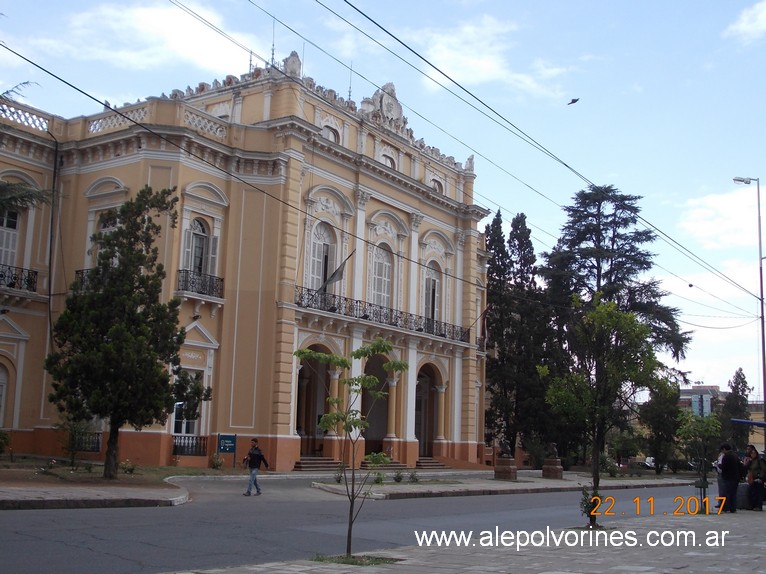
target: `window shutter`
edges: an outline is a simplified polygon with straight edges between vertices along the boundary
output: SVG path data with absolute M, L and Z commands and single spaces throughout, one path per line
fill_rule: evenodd
M 217 263 L 217 253 L 218 247 L 219 237 L 215 236 L 211 238 L 210 259 L 208 269 L 208 273 L 212 275 L 218 276 Z
M 184 248 L 182 266 L 182 270 L 191 270 L 191 257 L 193 238 L 191 229 L 186 229 L 184 233 Z

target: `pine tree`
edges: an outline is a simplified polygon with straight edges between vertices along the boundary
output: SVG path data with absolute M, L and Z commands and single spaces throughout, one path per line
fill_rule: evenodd
M 651 388 L 659 379 L 657 373 L 662 367 L 653 354 L 659 350 L 668 351 L 675 360 L 682 358 L 690 338 L 688 333 L 682 332 L 676 318 L 679 310 L 662 304 L 661 299 L 667 294 L 660 289 L 658 281 L 645 278 L 652 268 L 652 255 L 644 246 L 656 239 L 651 229 L 637 229 L 639 218 L 638 196 L 624 194 L 612 186 L 592 186 L 577 192 L 573 205 L 565 208 L 568 217 L 556 247 L 546 255 L 547 263 L 540 271 L 548 283 L 551 300 L 556 308 L 556 326 L 560 353 L 568 360 L 553 366 L 553 380 L 571 384 L 560 384 L 556 396 L 548 396 L 559 408 L 572 402 L 565 398 L 566 393 L 583 394 L 586 390 L 590 399 L 581 417 L 588 421 L 594 491 L 598 489 L 600 461 L 604 449 L 607 431 L 619 423 L 626 413 L 625 407 L 640 388 Z M 637 332 L 644 332 L 646 347 L 633 338 Z M 626 343 L 629 339 L 636 345 L 632 350 Z M 636 353 L 631 361 L 630 352 Z
M 185 338 L 185 330 L 177 328 L 180 300 L 160 301 L 165 270 L 158 260 L 158 249 L 153 243 L 162 230 L 155 217 L 166 217 L 170 227 L 174 227 L 177 216 L 174 207 L 178 199 L 172 196 L 173 190 L 165 189 L 155 193 L 147 186 L 117 210 L 106 211 L 101 217 L 101 229 L 107 230 L 95 234 L 92 238 L 97 257 L 97 264 L 73 284 L 66 306 L 55 325 L 53 334 L 57 349 L 46 357 L 45 367 L 54 379 L 49 400 L 75 420 L 87 420 L 95 416 L 108 421 L 109 431 L 104 470 L 104 478 L 115 478 L 118 464 L 118 439 L 121 426 L 130 425 L 137 429 L 157 423 L 164 423 L 176 400 L 169 379 L 178 371 L 180 346 Z

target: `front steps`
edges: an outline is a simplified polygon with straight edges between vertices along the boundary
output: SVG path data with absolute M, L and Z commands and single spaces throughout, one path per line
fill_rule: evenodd
M 293 471 L 313 472 L 322 471 L 336 471 L 339 467 L 339 462 L 330 457 L 317 457 L 302 456 L 300 460 L 296 461 L 294 466 Z
M 329 471 L 333 472 L 338 470 L 340 463 L 330 457 L 308 456 L 302 456 L 294 465 L 293 471 L 298 472 L 314 472 Z M 442 462 L 430 457 L 420 457 L 416 463 L 416 469 L 421 471 L 440 470 L 444 470 L 449 468 Z M 391 463 L 374 467 L 366 461 L 362 461 L 360 468 L 363 470 L 371 470 L 384 472 L 401 470 L 406 472 L 407 468 L 403 463 L 394 460 Z
M 448 468 L 445 464 L 438 460 L 430 457 L 420 457 L 416 463 L 416 468 L 419 470 L 443 470 Z

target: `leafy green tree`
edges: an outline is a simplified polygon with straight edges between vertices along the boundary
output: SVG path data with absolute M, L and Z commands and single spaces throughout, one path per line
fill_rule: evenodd
M 721 424 L 721 442 L 729 442 L 735 451 L 743 450 L 750 441 L 750 426 L 731 422 L 731 418 L 746 420 L 750 420 L 750 412 L 748 408 L 748 395 L 753 389 L 749 385 L 742 369 L 738 368 L 733 377 L 729 380 L 728 385 L 730 390 L 717 414 Z
M 97 254 L 97 264 L 72 285 L 72 291 L 54 327 L 55 350 L 46 357 L 45 367 L 54 379 L 49 400 L 74 420 L 87 420 L 96 416 L 108 421 L 109 431 L 104 469 L 104 478 L 116 478 L 118 466 L 118 439 L 120 429 L 126 424 L 137 429 L 166 421 L 176 401 L 170 379 L 179 369 L 179 351 L 185 337 L 184 328 L 178 329 L 179 298 L 161 303 L 162 282 L 166 275 L 162 263 L 158 263 L 158 249 L 154 244 L 162 229 L 156 218 L 165 217 L 173 228 L 177 218 L 173 190 L 165 189 L 155 193 L 147 186 L 118 209 L 105 212 L 100 219 L 102 230 L 91 237 Z
M 659 381 L 650 391 L 650 399 L 639 407 L 639 419 L 648 431 L 646 442 L 648 452 L 654 459 L 656 473 L 660 474 L 664 466 L 669 463 L 674 453 L 674 444 L 680 422 L 679 421 L 680 408 L 678 404 L 680 397 L 680 387 L 676 382 L 667 379 Z
M 653 255 L 643 246 L 655 240 L 655 234 L 650 229 L 636 229 L 640 212 L 637 202 L 641 197 L 624 194 L 612 186 L 591 186 L 576 193 L 574 205 L 565 208 L 568 218 L 556 247 L 546 255 L 548 264 L 539 270 L 548 282 L 555 303 L 564 308 L 571 307 L 572 296 L 576 295 L 584 302 L 592 301 L 597 295 L 603 301 L 614 302 L 620 311 L 634 313 L 640 322 L 650 327 L 649 335 L 654 348 L 669 351 L 675 360 L 683 357 L 691 335 L 681 330 L 677 319 L 678 309 L 661 304 L 662 298 L 668 294 L 660 289 L 659 281 L 646 278 L 645 274 L 651 270 Z M 565 329 L 568 314 L 563 312 L 559 314 L 559 322 Z
M 545 363 L 546 340 L 551 334 L 548 321 L 549 315 L 542 291 L 536 284 L 537 266 L 530 231 L 526 224 L 526 216 L 520 213 L 512 220 L 510 233 L 506 242 L 501 228 L 502 220 L 499 210 L 491 225 L 487 226 L 487 246 L 490 256 L 488 267 L 487 323 L 488 339 L 487 381 L 490 397 L 489 419 L 496 435 L 508 441 L 511 448 L 516 444 L 517 435 L 521 434 L 532 440 L 540 440 L 550 429 L 548 413 L 549 409 L 545 401 L 545 385 L 538 372 L 538 366 Z
M 349 466 L 343 465 L 340 471 L 349 503 L 347 524 L 346 555 L 350 558 L 352 551 L 353 525 L 366 500 L 366 489 L 371 475 L 375 467 L 391 462 L 384 453 L 371 453 L 365 457 L 371 464 L 371 468 L 359 478 L 357 474 L 358 443 L 369 426 L 368 418 L 376 401 L 382 399 L 388 394 L 380 389 L 381 383 L 375 375 L 361 375 L 353 377 L 339 379 L 339 383 L 347 390 L 348 401 L 341 396 L 327 398 L 330 410 L 321 417 L 319 425 L 323 430 L 339 432 L 344 439 L 341 448 L 341 460 L 349 460 Z M 394 346 L 389 342 L 379 338 L 351 352 L 351 359 L 310 349 L 295 350 L 294 355 L 302 361 L 317 361 L 339 371 L 351 370 L 352 360 L 367 360 L 378 355 L 389 355 Z M 391 375 L 405 371 L 409 368 L 405 361 L 391 360 L 381 366 Z M 361 412 L 362 396 L 365 392 L 371 399 L 366 412 Z
M 553 380 L 569 381 L 571 391 L 579 387 L 584 391 L 592 390 L 585 405 L 578 408 L 588 421 L 592 460 L 594 487 L 598 486 L 598 461 L 603 450 L 605 432 L 622 417 L 626 399 L 640 386 L 650 389 L 657 377 L 654 372 L 661 366 L 651 351 L 668 351 L 675 360 L 683 358 L 690 334 L 681 331 L 677 319 L 678 310 L 660 303 L 666 293 L 660 289 L 659 282 L 645 276 L 652 269 L 652 255 L 644 246 L 656 239 L 651 229 L 637 229 L 640 210 L 637 204 L 639 197 L 624 194 L 612 186 L 591 186 L 576 193 L 573 206 L 565 207 L 568 216 L 557 245 L 546 257 L 548 263 L 539 270 L 547 282 L 550 301 L 556 310 L 555 325 L 561 359 L 551 364 Z M 625 344 L 624 352 L 637 342 L 632 336 L 641 330 L 646 343 L 635 348 L 640 353 L 632 358 L 621 351 L 615 357 L 612 343 Z M 560 403 L 562 398 L 558 387 L 550 398 Z M 627 369 L 623 374 L 612 366 L 623 362 Z M 643 362 L 647 370 L 641 374 L 634 370 Z M 622 340 L 623 331 L 629 338 Z
M 688 411 L 681 411 L 678 435 L 687 458 L 697 463 L 700 476 L 706 479 L 711 462 L 716 460 L 718 454 L 721 429 L 720 420 L 715 416 L 703 416 L 695 415 Z
M 614 302 L 600 302 L 597 296 L 592 306 L 584 307 L 580 320 L 573 323 L 570 329 L 568 342 L 574 360 L 570 372 L 553 377 L 548 390 L 547 400 L 560 415 L 585 426 L 590 446 L 592 484 L 594 493 L 598 491 L 600 480 L 601 457 L 605 447 L 607 432 L 623 420 L 638 391 L 655 387 L 655 375 L 658 365 L 649 337 L 649 328 L 638 321 L 634 314 L 619 311 Z M 596 525 L 596 516 L 590 515 L 591 527 Z

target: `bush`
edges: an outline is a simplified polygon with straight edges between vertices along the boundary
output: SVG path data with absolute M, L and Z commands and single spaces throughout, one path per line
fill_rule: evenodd
M 616 477 L 619 471 L 619 467 L 615 461 L 610 457 L 606 456 L 602 456 L 600 460 L 600 472 L 606 472 L 611 477 Z
M 134 474 L 137 466 L 134 462 L 133 464 L 129 459 L 127 459 L 120 463 L 119 466 L 123 473 L 128 474 Z
M 403 479 L 403 474 L 401 470 L 398 470 L 394 472 L 393 477 L 394 482 L 399 483 L 401 483 Z
M 0 431 L 0 454 L 3 454 L 10 443 L 10 438 L 9 434 L 3 431 Z
M 413 483 L 417 483 L 420 479 L 416 471 L 412 471 L 409 475 L 409 482 Z
M 222 457 L 216 452 L 211 456 L 210 461 L 211 468 L 218 470 L 222 468 L 224 461 Z
M 385 478 L 385 474 L 382 472 L 377 472 L 375 473 L 374 482 L 376 484 L 383 484 Z

